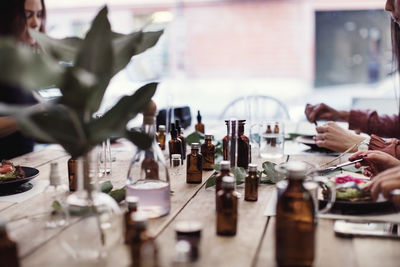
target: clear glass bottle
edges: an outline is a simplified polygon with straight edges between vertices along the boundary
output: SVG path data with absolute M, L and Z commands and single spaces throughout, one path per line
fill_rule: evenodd
M 216 193 L 220 190 L 222 189 L 222 178 L 226 176 L 229 176 L 234 177 L 232 173 L 230 171 L 230 161 L 221 161 L 220 164 L 220 171 L 216 177 L 216 183 L 215 181 L 216 187 Z
M 250 146 L 249 139 L 248 137 L 244 135 L 244 129 L 245 121 L 247 120 L 239 120 L 238 123 L 238 142 L 237 147 L 238 145 L 237 151 L 237 166 L 239 167 L 243 167 L 244 169 L 248 169 L 248 165 L 251 161 L 251 150 Z
M 187 175 L 186 182 L 189 183 L 201 183 L 202 181 L 202 156 L 199 152 L 199 144 L 197 143 L 192 143 L 191 148 L 191 153 L 187 155 Z
M 159 125 L 159 129 L 156 136 L 157 136 L 157 142 L 159 143 L 161 150 L 165 150 L 166 137 L 165 130 L 166 130 L 165 125 Z
M 245 200 L 248 201 L 257 201 L 258 199 L 258 193 L 259 177 L 257 173 L 257 165 L 255 164 L 249 164 L 249 167 L 248 165 L 249 170 L 248 174 L 245 178 Z
M 276 212 L 276 240 L 275 253 L 277 262 L 279 266 L 312 266 L 314 257 L 315 243 L 315 232 L 316 228 L 315 217 L 315 209 L 312 196 L 303 186 L 303 182 L 305 178 L 307 167 L 304 162 L 298 162 L 294 161 L 287 163 L 286 168 L 288 180 L 288 184 L 284 192 L 278 196 Z
M 195 129 L 196 131 L 204 134 L 205 133 L 204 124 L 200 121 L 202 121 L 202 118 L 200 114 L 200 112 L 198 109 L 197 118 L 197 124 L 195 125 Z
M 181 155 L 179 154 L 173 154 L 172 157 L 172 165 L 170 169 L 171 176 L 174 178 L 180 177 L 179 176 L 179 175 L 183 170 L 182 171 L 183 167 L 181 160 Z
M 230 176 L 225 176 L 222 180 L 222 189 L 217 193 L 216 202 L 217 219 L 216 224 L 216 229 L 217 235 L 230 236 L 236 235 L 237 230 L 238 212 L 238 193 L 234 189 L 235 183 L 235 179 Z
M 172 165 L 172 154 L 178 154 L 182 155 L 183 148 L 182 145 L 182 141 L 178 138 L 178 134 L 174 123 L 171 123 L 171 138 L 168 143 L 169 147 L 170 165 Z M 183 165 L 183 157 L 181 160 Z
M 147 231 L 147 218 L 141 213 L 139 212 L 134 215 L 133 220 L 133 229 L 132 234 L 128 243 L 130 247 L 130 251 L 132 263 L 131 266 L 134 267 L 154 267 L 158 266 L 158 251 L 157 246 L 153 237 L 151 237 Z
M 180 126 L 180 121 L 178 120 L 176 120 L 176 128 L 178 136 L 177 137 L 181 140 L 182 144 L 182 159 L 185 160 L 186 158 L 186 139 L 183 134 L 182 128 Z
M 126 198 L 126 209 L 124 214 L 124 218 L 125 238 L 125 244 L 127 244 L 131 237 L 133 233 L 133 217 L 134 215 L 137 211 L 139 198 L 134 196 L 131 196 Z
M 145 150 L 139 149 L 132 159 L 129 169 L 126 190 L 126 197 L 135 196 L 139 198 L 139 211 L 143 212 L 149 218 L 156 218 L 168 214 L 170 210 L 170 181 L 167 167 L 164 156 L 155 138 L 155 121 L 156 107 L 153 101 L 143 113 L 143 131 L 153 138 L 153 141 L 151 147 Z
M 0 257 L 1 261 L 0 266 L 11 267 L 18 267 L 20 266 L 18 256 L 18 250 L 16 242 L 12 241 L 9 237 L 7 233 L 6 226 L 4 222 L 0 222 Z
M 76 173 L 77 163 L 76 158 L 72 158 L 72 156 L 68 161 L 67 166 L 68 164 L 68 171 L 69 187 L 69 191 L 74 192 L 77 190 L 77 180 Z
M 211 135 L 205 135 L 205 141 L 201 146 L 201 152 L 203 159 L 203 170 L 213 170 L 212 164 L 213 165 L 214 165 L 215 159 L 215 147 L 213 143 L 212 145 L 212 140 L 213 136 Z
M 68 186 L 62 183 L 60 175 L 58 169 L 58 162 L 52 162 L 50 166 L 49 185 L 45 189 L 43 193 L 46 199 L 45 204 L 45 210 L 49 212 L 49 217 L 46 219 L 45 226 L 49 228 L 53 228 L 60 227 L 64 226 L 68 224 L 68 213 L 65 207 L 65 201 L 67 197 Z

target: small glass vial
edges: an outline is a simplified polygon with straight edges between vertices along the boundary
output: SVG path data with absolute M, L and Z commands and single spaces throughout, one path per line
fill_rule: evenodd
M 258 199 L 258 193 L 259 177 L 257 173 L 257 165 L 255 164 L 249 164 L 249 170 L 248 174 L 245 179 L 245 200 L 248 201 L 257 201 Z
M 132 262 L 131 266 L 134 267 L 144 267 L 142 266 L 154 267 L 158 266 L 158 250 L 154 238 L 149 235 L 147 231 L 147 218 L 142 213 L 138 212 L 133 217 L 133 229 L 132 234 L 129 241 L 131 258 Z
M 6 226 L 4 222 L 0 222 L 0 257 L 1 261 L 0 266 L 13 267 L 18 267 L 20 266 L 18 256 L 18 250 L 16 242 L 12 241 L 9 237 L 6 230 Z
M 182 144 L 182 159 L 185 160 L 186 158 L 186 139 L 183 134 L 182 129 L 180 126 L 180 121 L 178 120 L 176 120 L 176 128 L 178 136 L 177 137 L 181 140 Z
M 199 255 L 199 251 L 201 235 L 202 227 L 201 223 L 200 223 L 196 221 L 181 221 L 175 224 L 175 226 L 176 238 L 178 242 L 183 240 L 189 242 L 190 246 L 190 259 L 191 261 L 195 261 L 198 259 Z
M 58 162 L 52 162 L 50 166 L 49 185 L 45 189 L 43 193 L 46 199 L 45 204 L 45 210 L 49 212 L 49 218 L 45 221 L 45 226 L 49 228 L 54 228 L 63 226 L 67 225 L 68 221 L 68 213 L 65 208 L 64 205 L 67 196 L 68 188 L 66 185 L 62 184 L 60 175 L 58 169 Z
M 199 152 L 199 144 L 197 143 L 192 143 L 191 148 L 191 153 L 187 155 L 187 177 L 186 182 L 189 183 L 201 183 L 202 181 L 202 156 Z
M 179 154 L 173 154 L 172 157 L 172 161 L 170 170 L 170 174 L 171 174 L 173 178 L 177 178 L 181 172 L 183 168 L 181 160 L 181 155 Z
M 74 158 L 70 158 L 68 161 L 68 173 L 69 187 L 69 191 L 74 192 L 76 191 L 78 186 L 76 173 L 77 169 L 77 160 Z
M 288 184 L 285 190 L 278 197 L 276 212 L 275 245 L 275 253 L 278 266 L 312 266 L 315 248 L 315 234 L 316 226 L 314 204 L 313 199 L 310 193 L 303 185 L 307 168 L 306 163 L 293 161 L 287 163 L 286 168 L 288 180 Z
M 125 201 L 126 201 L 126 210 L 124 214 L 124 218 L 125 238 L 125 244 L 128 244 L 129 240 L 130 240 L 133 233 L 134 224 L 133 219 L 134 215 L 137 211 L 138 207 L 139 198 L 134 196 L 128 196 Z
M 201 122 L 202 118 L 200 114 L 200 112 L 198 109 L 197 120 L 197 124 L 195 125 L 195 129 L 196 131 L 204 134 L 205 133 L 204 124 Z
M 183 148 L 182 146 L 182 142 L 178 137 L 178 135 L 174 123 L 171 123 L 171 140 L 169 140 L 169 149 L 170 161 L 170 165 L 172 165 L 172 154 L 178 154 L 182 155 Z M 183 165 L 183 157 L 181 160 Z
M 212 135 L 205 135 L 205 141 L 201 146 L 201 153 L 203 157 L 203 170 L 213 170 L 212 164 L 213 165 L 214 165 L 215 159 L 215 147 L 213 143 L 212 145 Z
M 165 125 L 159 125 L 157 134 L 156 135 L 157 142 L 159 143 L 161 150 L 165 150 L 166 137 L 165 130 L 166 130 Z
M 239 120 L 238 123 L 238 142 L 237 147 L 238 145 L 237 152 L 237 166 L 239 167 L 243 167 L 244 169 L 248 169 L 248 165 L 251 161 L 251 149 L 248 137 L 244 135 L 244 129 L 245 121 L 247 120 Z
M 220 162 L 220 171 L 216 177 L 216 193 L 218 193 L 218 191 L 222 189 L 222 178 L 226 176 L 230 176 L 233 177 L 233 175 L 230 171 L 230 161 L 225 161 L 225 160 Z
M 230 176 L 225 176 L 222 180 L 222 189 L 217 193 L 216 202 L 217 218 L 216 227 L 217 235 L 230 236 L 235 236 L 237 231 L 238 211 L 238 194 L 234 189 L 235 183 L 235 179 Z

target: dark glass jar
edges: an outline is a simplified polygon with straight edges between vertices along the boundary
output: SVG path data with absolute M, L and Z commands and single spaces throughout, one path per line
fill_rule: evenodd
M 77 182 L 77 178 L 76 174 L 77 170 L 77 160 L 74 158 L 70 158 L 68 161 L 68 173 L 69 187 L 69 191 L 74 192 L 76 191 L 78 186 Z
M 251 150 L 250 146 L 249 139 L 248 137 L 244 135 L 244 130 L 245 120 L 239 120 L 238 123 L 238 142 L 237 147 L 238 145 L 237 152 L 237 165 L 238 167 L 242 167 L 246 169 L 248 168 L 248 165 L 251 161 Z
M 197 143 L 192 143 L 191 148 L 191 153 L 187 155 L 187 175 L 186 182 L 189 183 L 201 183 L 202 181 L 202 156 L 199 152 L 199 144 Z
M 225 176 L 222 180 L 222 189 L 217 193 L 216 200 L 216 206 L 217 216 L 216 229 L 217 235 L 227 236 L 231 236 L 236 235 L 237 230 L 238 212 L 238 194 L 234 189 L 235 179 L 230 176 Z
M 257 201 L 258 199 L 258 193 L 259 177 L 257 173 L 257 165 L 255 164 L 249 164 L 249 170 L 248 174 L 245 178 L 245 200 L 248 201 Z

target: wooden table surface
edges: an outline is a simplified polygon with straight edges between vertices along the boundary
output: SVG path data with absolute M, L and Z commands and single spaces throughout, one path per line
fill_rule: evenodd
M 176 242 L 175 237 L 174 226 L 177 221 L 190 219 L 200 221 L 203 226 L 200 249 L 200 259 L 189 266 L 235 266 L 239 267 L 256 266 L 275 266 L 275 253 L 274 234 L 275 218 L 263 216 L 264 211 L 272 196 L 274 185 L 260 185 L 258 202 L 245 202 L 242 197 L 239 201 L 239 218 L 237 235 L 233 237 L 221 237 L 216 235 L 215 210 L 215 195 L 214 188 L 205 189 L 205 182 L 212 172 L 203 172 L 203 183 L 199 185 L 185 184 L 185 168 L 182 172 L 177 177 L 171 176 L 171 188 L 174 192 L 171 198 L 171 211 L 168 215 L 158 219 L 151 220 L 149 224 L 149 230 L 155 236 L 159 249 L 159 258 L 160 266 L 174 266 L 172 261 Z M 129 266 L 130 260 L 126 245 L 120 244 L 113 249 L 106 258 L 95 261 L 78 261 L 74 259 L 61 247 L 60 240 L 65 229 L 57 229 L 49 230 L 44 228 L 42 219 L 35 217 L 46 204 L 44 194 L 39 194 L 21 203 L 16 203 L 0 201 L 0 219 L 7 222 L 8 231 L 11 237 L 18 242 L 20 259 L 23 266 Z M 360 237 L 356 238 L 344 238 L 336 237 L 333 231 L 333 220 L 319 218 L 316 238 L 317 246 L 314 266 L 383 266 L 400 266 L 400 241 L 396 240 Z M 69 157 L 60 147 L 52 145 L 38 152 L 34 152 L 12 160 L 17 164 L 33 167 L 39 169 L 40 173 L 36 179 L 48 179 L 51 162 L 58 162 L 63 181 L 67 184 L 67 161 Z M 133 154 L 133 147 L 125 145 L 113 145 L 112 150 L 117 162 L 113 162 L 113 173 L 105 178 L 113 183 L 115 188 L 121 188 L 125 183 L 128 166 Z M 304 153 L 300 155 L 291 155 L 290 160 L 303 160 L 315 163 L 323 163 L 329 161 L 330 157 Z M 238 186 L 237 190 L 244 195 L 244 186 Z

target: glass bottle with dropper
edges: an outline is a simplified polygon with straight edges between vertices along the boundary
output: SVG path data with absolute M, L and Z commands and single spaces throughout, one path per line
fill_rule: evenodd
M 183 148 L 182 145 L 182 141 L 178 138 L 178 134 L 174 123 L 171 123 L 171 127 L 170 125 L 171 131 L 171 138 L 169 141 L 168 146 L 169 144 L 169 148 L 170 166 L 172 163 L 172 155 L 174 154 L 178 154 L 182 155 Z M 182 163 L 183 165 L 183 158 L 181 158 Z
M 185 160 L 186 158 L 186 139 L 183 134 L 182 129 L 180 125 L 180 121 L 178 120 L 175 121 L 175 122 L 177 134 L 178 135 L 177 138 L 179 138 L 181 140 L 182 144 L 182 159 Z
M 196 131 L 204 134 L 205 133 L 204 124 L 202 122 L 202 118 L 200 114 L 200 112 L 198 109 L 197 120 L 197 124 L 195 125 L 195 129 Z

